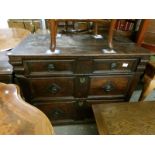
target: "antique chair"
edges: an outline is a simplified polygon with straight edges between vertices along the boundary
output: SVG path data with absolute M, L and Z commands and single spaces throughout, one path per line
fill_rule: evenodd
M 144 101 L 149 94 L 153 91 L 154 88 L 155 90 L 155 62 L 151 61 L 147 64 L 145 71 L 144 78 L 144 86 L 140 97 L 139 101 Z
M 51 40 L 50 49 L 48 52 L 52 54 L 52 53 L 55 54 L 59 54 L 60 52 L 60 50 L 56 49 L 56 42 L 57 32 L 58 22 L 63 21 L 65 20 L 55 19 L 51 19 L 47 21 L 49 22 L 50 35 L 51 37 L 50 36 Z M 113 31 L 115 28 L 116 19 L 115 21 L 114 19 L 112 20 L 111 21 L 108 34 L 108 49 L 103 49 L 103 52 L 106 53 L 115 53 L 113 49 L 113 42 L 112 44 L 113 36 Z M 82 20 L 88 22 L 88 21 L 90 22 L 94 22 L 95 24 L 94 35 L 97 36 L 98 30 L 98 25 L 97 27 L 98 20 L 96 19 L 84 19 L 86 20 Z M 79 21 L 77 20 L 71 20 L 74 21 Z M 67 21 L 66 19 L 65 21 Z
M 8 84 L 0 83 L 0 134 L 4 134 L 11 135 L 13 134 L 18 135 L 44 135 L 42 134 L 49 135 L 54 134 L 54 131 L 52 126 L 45 114 L 35 107 L 27 103 L 22 99 L 20 95 L 20 91 L 18 86 L 14 84 Z

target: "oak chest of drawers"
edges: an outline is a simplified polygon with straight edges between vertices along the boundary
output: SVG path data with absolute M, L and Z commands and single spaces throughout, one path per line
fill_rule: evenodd
M 106 54 L 102 53 L 102 49 L 106 46 L 106 40 L 101 39 L 97 40 L 93 39 L 91 36 L 85 35 L 63 36 L 57 39 L 58 48 L 61 50 L 61 54 L 52 54 L 47 52 L 50 45 L 50 35 L 31 35 L 26 39 L 20 45 L 11 52 L 9 56 L 10 62 L 13 66 L 15 81 L 20 87 L 26 101 L 34 105 L 43 111 L 55 124 L 70 123 L 85 121 L 88 121 L 92 119 L 93 115 L 91 107 L 92 104 L 112 102 L 128 101 L 139 80 L 140 77 L 143 73 L 150 54 L 146 49 L 137 46 L 131 42 L 121 43 L 114 40 L 114 46 L 116 53 L 112 54 Z

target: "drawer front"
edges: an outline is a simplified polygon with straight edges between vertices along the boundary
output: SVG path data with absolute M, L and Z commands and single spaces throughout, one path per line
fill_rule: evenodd
M 53 97 L 72 97 L 74 92 L 74 78 L 70 77 L 51 77 L 49 78 L 32 78 L 30 81 L 31 88 L 32 92 L 32 98 L 37 99 L 35 98 Z
M 24 63 L 25 67 L 24 67 L 26 71 L 26 74 L 72 74 L 74 70 L 74 60 L 27 60 L 29 61 L 24 61 Z
M 128 88 L 132 80 L 133 76 L 131 75 L 124 75 L 120 76 L 120 75 L 118 76 L 91 76 L 90 79 L 90 87 L 88 97 L 92 98 L 95 97 L 110 97 L 112 100 L 112 97 L 125 97 L 126 94 L 128 90 Z
M 109 71 L 112 72 L 130 72 L 136 70 L 137 64 L 138 64 L 138 60 L 136 59 L 108 59 L 110 60 L 106 59 L 96 59 L 95 58 L 94 63 L 93 73 L 101 73 Z
M 0 74 L 0 82 L 5 83 L 12 83 L 12 75 L 6 75 Z
M 76 60 L 76 64 L 75 71 L 76 74 L 85 74 L 93 72 L 92 71 L 92 63 L 93 65 L 92 61 L 93 62 L 91 58 L 86 58 L 80 57 L 80 58 Z
M 74 119 L 72 120 L 76 119 L 77 115 L 75 103 L 74 101 L 64 101 L 66 102 L 60 101 L 53 101 L 49 102 L 44 102 L 44 104 L 34 104 L 35 106 L 45 113 L 52 122 L 56 120 L 60 120 L 71 119 L 69 120 Z

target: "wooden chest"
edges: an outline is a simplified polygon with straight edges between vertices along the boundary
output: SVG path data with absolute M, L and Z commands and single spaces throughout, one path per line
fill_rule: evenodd
M 137 46 L 131 42 L 122 42 L 114 41 L 114 46 L 116 53 L 112 54 L 106 54 L 102 53 L 102 49 L 107 47 L 106 39 L 101 39 L 97 40 L 88 35 L 78 35 L 68 36 L 64 35 L 60 38 L 57 39 L 58 48 L 62 52 L 59 54 L 52 54 L 47 52 L 50 45 L 50 35 L 30 35 L 27 39 L 22 42 L 19 46 L 12 51 L 9 56 L 15 75 L 15 81 L 20 87 L 26 101 L 34 105 L 40 109 L 56 124 L 90 121 L 93 117 L 91 106 L 93 104 L 107 102 L 113 102 L 128 101 L 140 78 L 144 71 L 146 63 L 148 62 L 150 53 L 146 49 Z

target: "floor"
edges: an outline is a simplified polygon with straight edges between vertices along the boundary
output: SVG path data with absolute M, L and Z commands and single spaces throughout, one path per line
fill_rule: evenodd
M 54 129 L 57 135 L 98 135 L 97 128 L 95 123 L 91 124 L 85 124 L 71 125 L 55 126 L 54 125 Z M 139 84 L 137 88 L 133 93 L 131 97 L 130 102 L 134 102 L 138 101 L 139 98 L 141 93 L 142 88 L 142 84 Z M 147 101 L 151 101 L 155 100 L 155 91 L 153 91 L 146 99 Z

